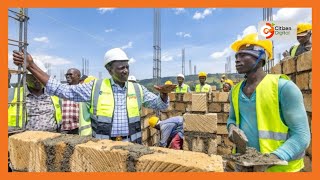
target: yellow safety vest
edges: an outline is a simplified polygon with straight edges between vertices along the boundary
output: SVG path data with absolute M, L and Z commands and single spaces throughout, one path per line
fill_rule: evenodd
M 90 104 L 88 103 L 82 102 L 80 103 L 79 104 L 79 135 L 82 136 L 92 136 L 91 118 L 90 117 Z
M 95 80 L 92 91 L 91 104 L 90 112 L 91 114 L 92 136 L 100 139 L 110 139 L 112 126 L 115 101 L 113 93 L 110 79 L 107 78 L 102 80 Z M 143 92 L 141 87 L 138 83 L 127 82 L 127 111 L 129 130 L 129 137 L 131 142 L 142 143 L 141 132 L 141 127 L 140 116 L 141 106 L 143 98 Z
M 209 92 L 210 88 L 210 85 L 209 84 L 205 84 L 201 89 L 201 85 L 199 84 L 197 84 L 195 90 L 195 92 Z
M 13 99 L 11 101 L 12 104 L 8 107 L 8 126 L 12 126 L 16 127 L 17 126 L 16 121 L 17 105 L 19 104 L 13 104 L 17 102 L 17 96 L 18 98 L 17 92 L 18 94 L 17 88 L 15 88 L 14 93 Z M 54 106 L 55 112 L 55 119 L 58 125 L 61 122 L 62 118 L 61 106 L 60 105 L 59 98 L 55 96 L 51 96 L 52 102 Z M 20 103 L 19 109 L 20 107 L 19 114 L 19 127 L 22 128 L 22 103 Z M 22 100 L 23 96 L 23 87 L 21 87 L 20 90 L 20 101 Z M 25 117 L 27 117 L 26 114 Z
M 259 137 L 260 152 L 264 154 L 265 153 L 271 153 L 280 147 L 288 138 L 288 128 L 282 121 L 280 116 L 279 107 L 278 86 L 278 82 L 280 78 L 289 79 L 289 77 L 285 75 L 275 74 L 269 74 L 265 76 L 265 77 L 256 88 L 256 104 L 257 122 Z M 303 153 L 291 161 L 288 162 L 288 165 L 278 165 L 270 167 L 265 171 L 270 172 L 297 172 L 301 170 L 304 166 L 303 158 L 304 154 Z M 237 84 L 232 91 L 232 102 L 234 107 L 236 119 L 236 123 L 239 128 L 240 121 L 239 100 L 239 94 L 241 86 L 242 82 Z
M 295 57 L 295 55 L 299 45 L 297 45 L 293 46 L 293 47 L 290 54 L 291 57 Z
M 188 91 L 189 86 L 186 84 L 182 84 L 184 85 L 180 88 L 181 87 L 177 86 L 175 92 L 178 93 L 187 93 Z

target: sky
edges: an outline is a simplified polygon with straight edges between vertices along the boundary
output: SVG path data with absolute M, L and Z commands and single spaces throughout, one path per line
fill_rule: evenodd
M 139 79 L 152 79 L 153 57 L 153 8 L 29 8 L 28 37 L 28 51 L 34 58 L 50 65 L 51 74 L 60 80 L 60 75 L 65 73 L 70 68 L 77 68 L 82 72 L 82 58 L 89 60 L 89 74 L 99 78 L 99 71 L 103 77 L 110 77 L 104 66 L 104 55 L 107 50 L 118 47 L 123 49 L 127 54 L 130 60 L 130 75 L 134 75 Z M 197 72 L 204 71 L 208 73 L 224 73 L 227 56 L 232 56 L 232 72 L 236 72 L 234 65 L 234 54 L 229 46 L 236 40 L 250 33 L 257 32 L 258 22 L 262 20 L 262 8 L 163 8 L 161 12 L 161 41 L 162 77 L 175 76 L 182 72 L 181 63 L 181 50 L 185 48 L 185 74 L 189 76 L 189 60 L 191 60 L 193 74 L 194 65 L 196 65 Z M 312 22 L 312 8 L 273 8 L 273 20 L 300 22 Z M 279 54 L 288 49 L 297 42 L 295 38 L 290 41 L 282 42 L 274 42 L 275 62 L 279 61 Z M 9 31 L 8 38 L 13 39 L 18 39 L 18 23 L 9 18 L 8 23 Z M 12 51 L 16 47 L 9 46 L 9 68 L 15 68 L 12 62 Z

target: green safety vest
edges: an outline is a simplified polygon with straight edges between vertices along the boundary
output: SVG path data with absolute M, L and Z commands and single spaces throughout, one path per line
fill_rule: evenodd
M 181 87 L 177 86 L 175 92 L 178 93 L 187 93 L 188 91 L 189 86 L 186 84 L 182 84 L 184 85 L 180 88 Z
M 8 126 L 12 126 L 16 127 L 17 126 L 16 121 L 17 105 L 19 104 L 13 104 L 17 102 L 17 96 L 18 98 L 17 92 L 18 94 L 17 88 L 15 88 L 14 91 L 13 99 L 9 100 L 12 104 L 8 107 Z M 54 106 L 55 112 L 55 119 L 58 125 L 61 122 L 62 118 L 61 106 L 59 100 L 60 99 L 56 96 L 51 96 L 52 102 Z M 23 105 L 21 102 L 19 105 L 20 110 L 19 111 L 19 127 L 22 128 L 22 109 Z M 22 86 L 20 89 L 20 102 L 23 98 L 23 92 L 24 90 Z M 10 96 L 12 97 L 13 96 L 9 94 L 9 96 Z M 9 93 L 11 92 L 13 91 L 9 91 Z M 26 114 L 25 117 L 27 117 Z
M 265 77 L 256 88 L 256 102 L 257 122 L 259 137 L 260 152 L 264 154 L 265 153 L 271 153 L 283 145 L 288 138 L 288 128 L 282 121 L 280 116 L 279 107 L 278 86 L 278 82 L 280 78 L 289 79 L 289 77 L 285 75 L 275 74 L 269 74 L 265 76 Z M 268 172 L 297 172 L 301 170 L 304 166 L 303 158 L 304 152 L 294 159 L 288 162 L 288 165 L 276 165 L 271 167 L 266 170 Z M 239 94 L 242 82 L 237 84 L 232 91 L 232 102 L 234 107 L 236 119 L 236 123 L 239 128 L 240 122 L 239 99 Z
M 299 45 L 297 45 L 293 46 L 293 47 L 290 54 L 291 57 L 295 57 L 295 55 Z
M 79 104 L 79 135 L 82 136 L 92 136 L 91 118 L 90 117 L 90 104 L 88 103 L 82 102 L 80 103 Z
M 200 84 L 197 84 L 195 90 L 195 92 L 209 92 L 210 88 L 210 85 L 208 84 L 204 84 L 206 85 L 202 86 L 202 89 Z
M 95 80 L 92 91 L 91 104 L 90 112 L 91 116 L 92 136 L 101 139 L 110 139 L 112 127 L 115 102 L 110 79 L 107 78 L 102 80 Z M 138 83 L 127 82 L 127 100 L 126 98 L 127 106 L 127 111 L 129 130 L 129 137 L 131 142 L 142 143 L 141 132 L 141 125 L 140 116 L 141 106 L 143 98 L 143 92 L 141 87 Z

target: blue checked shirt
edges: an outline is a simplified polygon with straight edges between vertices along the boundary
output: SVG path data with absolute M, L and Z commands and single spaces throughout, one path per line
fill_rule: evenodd
M 62 84 L 52 77 L 51 76 L 46 86 L 47 93 L 51 95 L 55 95 L 61 98 L 70 99 L 68 100 L 79 102 L 91 102 L 91 94 L 94 82 L 93 80 L 89 83 L 85 84 L 72 85 Z M 114 111 L 112 128 L 111 137 L 122 136 L 129 136 L 128 120 L 126 104 L 126 98 L 127 84 L 122 88 L 111 79 L 111 83 L 115 101 L 115 107 Z M 168 108 L 169 104 L 169 99 L 164 103 L 161 98 L 147 90 L 144 86 L 141 86 L 143 91 L 143 100 L 142 105 L 145 107 L 157 110 L 163 110 Z

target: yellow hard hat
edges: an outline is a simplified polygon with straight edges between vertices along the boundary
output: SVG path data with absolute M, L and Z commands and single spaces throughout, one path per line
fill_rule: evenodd
M 149 122 L 148 120 L 150 126 L 154 128 L 158 122 L 159 120 L 159 118 L 155 116 L 151 116 L 153 117 L 149 118 Z
M 198 77 L 207 77 L 207 74 L 204 72 L 200 72 L 198 75 Z
M 312 24 L 310 23 L 299 23 L 297 26 L 297 34 L 303 36 L 307 34 L 309 32 L 305 32 L 306 31 L 312 30 Z M 303 33 L 304 31 L 305 33 Z
M 88 83 L 92 81 L 97 79 L 97 78 L 93 76 L 89 76 L 82 82 L 84 83 Z
M 235 41 L 231 46 L 231 50 L 232 49 L 236 52 L 238 52 L 239 51 L 241 47 L 245 46 L 248 47 L 254 45 L 252 46 L 257 46 L 264 49 L 266 52 L 268 56 L 268 59 L 272 59 L 272 41 L 270 40 L 259 40 L 258 38 L 258 34 L 256 33 L 251 33 L 253 34 L 249 34 L 244 37 L 243 38 L 243 39 Z
M 226 77 L 225 73 L 224 75 L 223 73 L 222 77 Z
M 226 81 L 225 79 L 225 83 L 227 83 L 231 85 L 232 87 L 234 85 L 233 81 L 231 79 L 227 79 Z
M 168 81 L 165 82 L 165 85 L 171 85 L 172 83 L 172 82 L 168 80 Z

